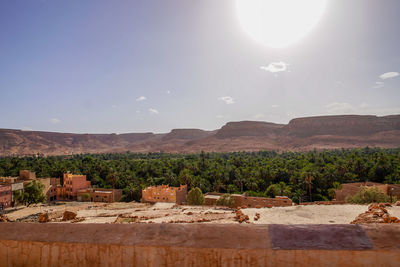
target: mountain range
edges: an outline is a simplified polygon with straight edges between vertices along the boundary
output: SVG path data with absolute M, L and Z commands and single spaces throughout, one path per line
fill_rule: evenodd
M 253 151 L 265 150 L 288 151 L 306 151 L 317 149 L 357 148 L 366 146 L 388 148 L 400 147 L 400 115 L 393 115 L 380 117 L 372 115 L 337 115 L 335 116 L 322 116 L 298 118 L 293 119 L 287 124 L 280 124 L 258 121 L 249 121 L 229 122 L 221 128 L 213 131 L 207 131 L 199 129 L 174 129 L 168 133 L 160 134 L 150 133 L 100 134 L 82 134 L 16 130 L 12 129 L 0 129 L 0 156 L 20 156 L 37 154 L 50 155 L 63 155 L 83 153 L 134 152 L 196 153 L 201 151 L 210 152 Z

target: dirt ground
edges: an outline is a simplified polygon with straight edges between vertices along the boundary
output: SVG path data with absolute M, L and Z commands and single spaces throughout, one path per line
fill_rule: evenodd
M 72 211 L 77 213 L 76 219 L 66 222 L 79 223 L 238 223 L 235 219 L 235 211 L 229 208 L 205 206 L 186 206 L 176 205 L 172 203 L 157 203 L 153 205 L 133 202 L 129 203 L 115 203 L 67 202 L 52 206 L 39 205 L 28 207 L 21 207 L 5 215 L 10 221 L 31 222 L 37 222 L 38 218 L 41 213 L 48 213 L 50 218 L 50 222 L 61 222 L 64 211 Z M 247 223 L 264 224 L 347 224 L 354 220 L 359 214 L 367 210 L 368 205 L 309 205 L 305 206 L 299 206 L 264 208 L 259 209 L 253 208 L 241 209 L 244 216 L 248 215 Z M 389 207 L 388 212 L 393 216 L 400 218 L 400 207 Z

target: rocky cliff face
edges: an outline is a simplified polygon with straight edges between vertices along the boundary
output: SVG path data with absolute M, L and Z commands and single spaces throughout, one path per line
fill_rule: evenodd
M 342 116 L 324 116 L 316 117 L 298 118 L 291 120 L 287 126 L 285 126 L 285 130 L 289 134 L 293 136 L 305 137 L 309 136 L 322 135 L 359 136 L 367 136 L 386 131 L 400 130 L 400 115 L 388 116 L 384 117 L 351 115 L 344 115 Z
M 78 134 L 0 129 L 0 155 L 30 155 L 39 153 L 47 155 L 59 155 L 77 153 L 123 152 L 128 150 L 134 152 L 152 152 L 161 151 L 173 153 L 190 153 L 204 151 L 233 151 L 286 150 L 303 151 L 317 149 L 351 148 L 368 146 L 375 147 L 400 147 L 400 115 L 396 115 L 380 117 L 373 116 L 344 115 L 346 116 L 324 116 L 293 119 L 286 125 L 263 122 L 246 121 L 238 122 L 229 122 L 220 129 L 213 131 L 206 131 L 198 129 L 175 129 L 167 134 L 139 133 L 115 134 Z
M 163 141 L 176 140 L 195 140 L 208 137 L 209 136 L 215 133 L 214 131 L 206 131 L 198 129 L 173 129 L 170 133 L 166 134 L 162 139 Z
M 230 122 L 225 125 L 219 130 L 217 131 L 216 136 L 218 138 L 229 138 L 247 136 L 274 136 L 280 133 L 280 130 L 284 125 L 265 122 L 251 121 L 242 121 L 240 122 Z

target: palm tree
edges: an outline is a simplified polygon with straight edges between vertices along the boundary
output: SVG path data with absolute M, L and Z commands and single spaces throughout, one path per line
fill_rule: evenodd
M 311 186 L 312 182 L 314 179 L 314 177 L 313 177 L 311 172 L 306 172 L 305 175 L 305 182 L 308 186 L 308 187 L 310 202 L 312 201 Z

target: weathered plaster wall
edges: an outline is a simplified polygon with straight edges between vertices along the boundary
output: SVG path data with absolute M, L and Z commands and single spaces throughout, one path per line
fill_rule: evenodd
M 101 224 L 48 224 L 2 223 L 0 227 L 0 266 L 148 266 L 318 266 L 398 266 L 400 259 L 400 227 L 393 225 L 378 225 L 361 227 L 356 225 L 298 225 L 294 226 L 276 225 L 223 225 L 201 224 L 141 224 L 123 225 Z

